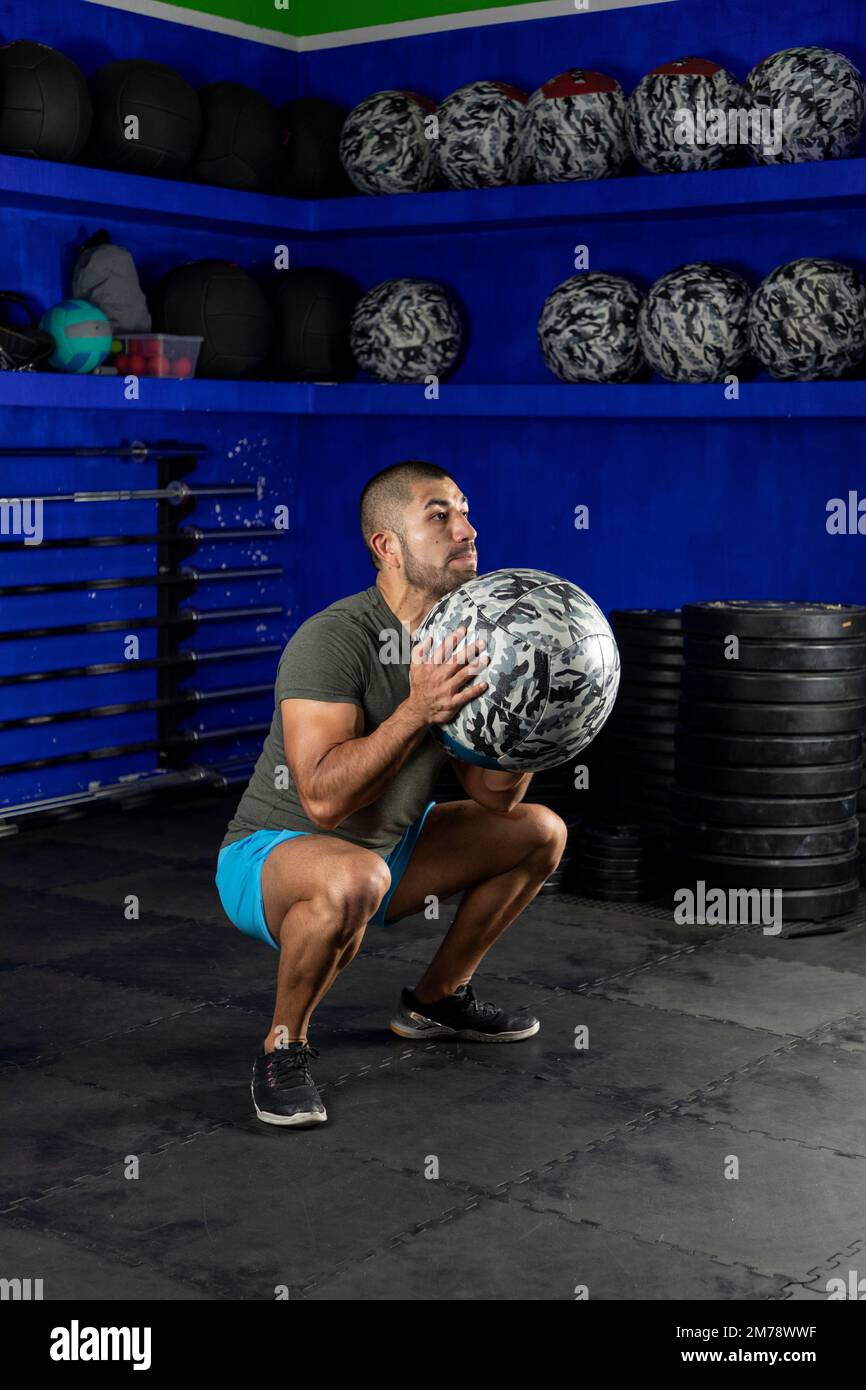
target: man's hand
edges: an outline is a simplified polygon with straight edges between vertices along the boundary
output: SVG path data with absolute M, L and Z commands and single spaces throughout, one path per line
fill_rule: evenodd
M 474 660 L 485 644 L 484 639 L 479 639 L 465 646 L 455 655 L 455 648 L 468 629 L 460 627 L 444 639 L 431 656 L 432 634 L 413 650 L 410 661 L 410 694 L 406 703 L 425 725 L 447 723 L 454 719 L 461 708 L 486 690 L 489 683 L 482 682 L 471 685 L 467 684 L 489 661 L 489 656 L 485 654 Z

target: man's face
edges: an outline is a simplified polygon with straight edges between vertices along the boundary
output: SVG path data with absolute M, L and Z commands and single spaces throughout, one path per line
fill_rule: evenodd
M 403 520 L 403 563 L 406 579 L 416 589 L 437 600 L 477 575 L 476 531 L 468 521 L 468 502 L 454 482 L 449 479 L 438 479 L 413 484 L 413 500 L 405 508 Z

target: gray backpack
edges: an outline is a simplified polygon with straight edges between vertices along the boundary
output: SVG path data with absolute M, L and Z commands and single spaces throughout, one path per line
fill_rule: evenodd
M 127 248 L 111 243 L 108 231 L 103 230 L 94 234 L 80 249 L 72 276 L 71 289 L 73 298 L 81 298 L 101 309 L 109 319 L 113 333 L 124 334 L 150 331 L 152 324 L 151 315 L 139 282 L 137 271 L 131 254 Z

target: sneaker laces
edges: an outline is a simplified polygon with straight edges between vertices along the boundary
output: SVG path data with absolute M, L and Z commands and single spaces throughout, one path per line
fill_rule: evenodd
M 461 987 L 455 992 L 466 1004 L 470 1012 L 480 1019 L 485 1020 L 493 1019 L 499 1012 L 498 1006 L 488 1002 L 481 1002 L 476 999 L 471 983 Z
M 286 1047 L 278 1047 L 271 1053 L 267 1055 L 268 1075 L 275 1089 L 286 1086 L 296 1087 L 299 1083 L 309 1086 L 315 1085 L 308 1066 L 310 1057 L 317 1058 L 320 1053 L 307 1042 L 302 1043 L 291 1043 Z

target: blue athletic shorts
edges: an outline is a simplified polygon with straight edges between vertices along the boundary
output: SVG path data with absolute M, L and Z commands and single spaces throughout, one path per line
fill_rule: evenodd
M 233 924 L 246 934 L 262 940 L 278 951 L 279 947 L 268 929 L 264 911 L 261 882 L 263 865 L 272 849 L 283 841 L 303 835 L 316 833 L 285 830 L 259 830 L 221 849 L 215 881 L 224 910 Z M 386 860 L 391 873 L 391 884 L 371 922 L 376 925 L 383 925 L 389 902 L 404 873 L 427 816 L 437 802 L 431 801 L 423 813 L 405 832 Z

